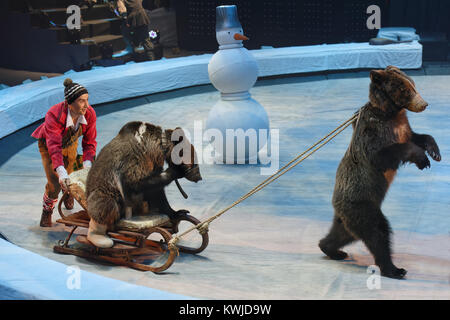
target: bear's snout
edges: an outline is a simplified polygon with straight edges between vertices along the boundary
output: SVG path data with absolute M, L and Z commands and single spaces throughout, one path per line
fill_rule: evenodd
M 198 165 L 195 165 L 195 166 L 186 171 L 185 178 L 190 181 L 196 183 L 202 180 L 202 179 Z
M 414 98 L 412 100 L 410 104 L 407 108 L 410 111 L 418 113 L 424 111 L 428 105 L 428 103 L 419 95 L 421 94 L 416 94 Z

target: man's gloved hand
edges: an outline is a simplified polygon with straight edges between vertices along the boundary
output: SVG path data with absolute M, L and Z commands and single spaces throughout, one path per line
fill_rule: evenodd
M 59 181 L 59 183 L 64 192 L 67 190 L 70 184 L 70 179 L 66 170 L 64 167 L 65 166 L 59 166 L 56 170 L 58 175 Z
M 83 166 L 84 170 L 86 168 L 91 168 L 92 166 L 92 162 L 90 160 L 86 160 L 84 161 L 83 162 Z

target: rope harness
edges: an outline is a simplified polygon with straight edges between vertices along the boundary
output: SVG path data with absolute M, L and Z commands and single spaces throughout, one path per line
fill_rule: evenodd
M 226 212 L 251 196 L 264 188 L 268 185 L 276 180 L 302 162 L 332 140 L 354 122 L 358 120 L 361 112 L 358 112 L 324 137 L 311 146 L 307 150 L 300 154 L 285 165 L 272 175 L 263 181 L 251 190 L 236 201 L 221 211 L 196 225 L 188 229 L 179 235 L 177 235 L 170 240 L 168 244 L 169 248 L 177 250 L 177 246 L 176 245 L 182 237 L 196 229 L 202 234 L 208 232 L 210 223 L 222 215 Z

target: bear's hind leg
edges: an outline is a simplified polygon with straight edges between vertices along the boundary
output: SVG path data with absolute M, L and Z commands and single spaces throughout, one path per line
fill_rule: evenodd
M 343 260 L 348 256 L 346 252 L 339 250 L 339 249 L 348 244 L 354 241 L 355 239 L 344 227 L 340 218 L 336 216 L 334 218 L 333 224 L 328 235 L 319 242 L 319 246 L 322 251 L 333 260 Z
M 121 217 L 121 208 L 118 204 L 114 198 L 97 190 L 90 193 L 87 200 L 88 214 L 94 221 L 102 225 L 106 225 L 111 226 L 115 224 Z
M 349 216 L 345 221 L 345 227 L 362 240 L 374 257 L 375 263 L 380 269 L 382 275 L 387 277 L 399 279 L 403 278 L 407 272 L 405 269 L 397 268 L 393 263 L 391 257 L 390 237 L 391 233 L 389 223 L 380 209 L 375 205 L 368 202 L 358 204 L 352 211 L 348 212 Z

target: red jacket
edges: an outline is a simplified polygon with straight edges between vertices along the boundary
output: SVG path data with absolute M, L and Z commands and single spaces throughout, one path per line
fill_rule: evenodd
M 45 121 L 33 132 L 31 136 L 37 139 L 44 138 L 52 161 L 53 168 L 55 169 L 62 165 L 64 166 L 62 151 L 62 139 L 66 131 L 66 122 L 68 111 L 68 106 L 65 101 L 55 105 L 50 108 L 45 117 Z M 96 148 L 97 144 L 96 139 L 97 134 L 96 127 L 96 114 L 94 109 L 89 105 L 84 116 L 87 122 L 87 125 L 81 123 L 83 137 L 82 141 L 83 157 L 83 161 L 90 160 L 92 162 L 96 154 Z

